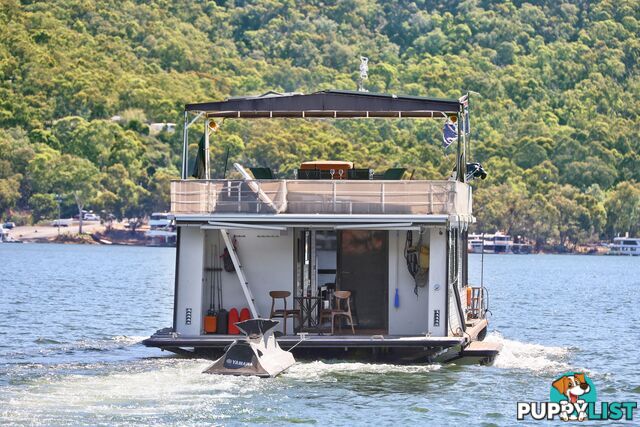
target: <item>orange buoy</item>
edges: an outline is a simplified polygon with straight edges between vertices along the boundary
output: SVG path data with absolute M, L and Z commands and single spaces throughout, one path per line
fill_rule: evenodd
M 248 308 L 242 308 L 240 312 L 240 316 L 239 318 L 241 322 L 247 320 L 251 319 L 251 317 L 250 312 Z
M 231 308 L 229 312 L 228 319 L 228 334 L 235 335 L 235 334 L 239 334 L 240 332 L 235 323 L 239 322 L 239 313 L 237 309 L 235 308 Z

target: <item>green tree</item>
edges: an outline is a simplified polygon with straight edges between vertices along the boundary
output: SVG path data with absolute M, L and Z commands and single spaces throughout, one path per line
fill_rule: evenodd
M 622 234 L 627 233 L 634 235 L 640 231 L 640 184 L 632 182 L 620 182 L 607 196 L 605 204 L 607 215 L 607 234 L 611 237 Z
M 62 154 L 40 143 L 37 153 L 29 167 L 34 189 L 41 193 L 58 193 L 73 201 L 78 209 L 79 219 L 79 233 L 82 233 L 83 219 L 82 209 L 97 195 L 100 188 L 100 174 L 97 168 L 88 160 L 67 154 Z
M 48 194 L 36 193 L 31 196 L 29 200 L 29 205 L 32 210 L 33 220 L 36 222 L 46 219 L 52 218 L 57 215 L 58 209 L 58 205 L 54 194 Z
M 0 217 L 4 216 L 5 212 L 16 204 L 20 197 L 20 192 L 19 190 L 22 179 L 22 174 L 15 174 L 11 173 L 11 166 L 6 160 L 0 160 Z
M 54 178 L 50 162 L 65 154 L 90 161 L 100 177 L 93 203 L 118 213 L 160 210 L 168 207 L 168 179 L 180 165 L 183 104 L 272 91 L 312 92 L 325 89 L 355 89 L 359 54 L 370 57 L 368 90 L 454 98 L 469 90 L 482 94 L 471 98 L 473 159 L 482 162 L 490 175 L 479 187 L 475 204 L 481 226 L 496 227 L 529 234 L 536 240 L 561 238 L 570 247 L 573 240 L 593 239 L 606 216 L 605 235 L 616 233 L 625 221 L 617 219 L 612 198 L 621 182 L 640 182 L 640 142 L 634 130 L 640 128 L 640 3 L 630 1 L 558 2 L 519 2 L 483 1 L 447 2 L 356 0 L 320 3 L 315 1 L 199 2 L 169 6 L 164 1 L 121 2 L 116 9 L 109 2 L 37 1 L 20 2 L 8 0 L 0 8 L 0 198 L 0 210 L 29 210 L 33 194 L 50 194 Z M 232 161 L 272 167 L 278 176 L 289 177 L 301 161 L 328 158 L 352 160 L 359 166 L 383 170 L 394 165 L 408 167 L 416 178 L 442 179 L 451 174 L 453 155 L 440 147 L 442 120 L 402 120 L 226 121 L 212 141 L 212 174 L 221 177 L 226 147 Z M 147 125 L 152 122 L 177 122 L 177 131 L 148 136 Z M 605 213 L 600 193 L 592 191 L 597 185 L 610 202 Z M 196 143 L 198 130 L 194 126 L 190 135 Z M 577 225 L 563 225 L 560 216 Z

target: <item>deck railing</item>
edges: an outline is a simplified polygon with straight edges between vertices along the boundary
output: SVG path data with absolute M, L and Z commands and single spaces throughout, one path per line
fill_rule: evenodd
M 269 213 L 274 214 L 288 213 L 293 214 L 471 214 L 471 193 L 468 185 L 454 181 L 391 181 L 375 180 L 369 181 L 339 180 L 182 180 L 171 182 L 171 211 L 175 214 L 220 214 L 224 213 L 261 214 Z

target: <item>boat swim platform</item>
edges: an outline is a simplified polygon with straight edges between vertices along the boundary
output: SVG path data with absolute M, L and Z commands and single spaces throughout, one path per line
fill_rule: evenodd
M 383 361 L 403 363 L 446 363 L 453 362 L 465 364 L 473 363 L 490 364 L 501 350 L 500 344 L 469 341 L 468 337 L 395 336 L 389 335 L 331 335 L 307 334 L 303 340 L 298 334 L 277 337 L 278 343 L 283 350 L 293 349 L 295 356 L 306 359 L 331 358 L 348 359 L 353 356 L 358 360 L 365 358 L 375 361 Z M 158 348 L 189 357 L 218 358 L 234 341 L 243 339 L 243 335 L 233 335 L 177 336 L 169 329 L 159 331 L 141 343 L 146 346 Z
M 416 336 L 368 335 L 324 335 L 307 333 L 303 340 L 300 335 L 284 335 L 276 338 L 281 348 L 288 349 L 294 346 L 298 348 L 446 348 L 464 345 L 467 339 L 463 337 L 438 337 Z M 171 332 L 160 331 L 142 342 L 146 346 L 164 348 L 223 348 L 244 336 L 241 335 L 229 335 L 217 334 L 198 336 L 180 336 L 174 337 Z

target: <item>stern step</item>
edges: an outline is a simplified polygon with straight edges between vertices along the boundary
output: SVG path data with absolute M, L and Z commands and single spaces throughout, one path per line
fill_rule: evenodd
M 502 348 L 502 345 L 498 343 L 481 341 L 472 341 L 469 345 L 462 350 L 462 357 L 484 358 L 488 358 L 492 359 L 496 357 Z

